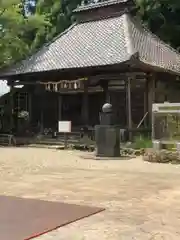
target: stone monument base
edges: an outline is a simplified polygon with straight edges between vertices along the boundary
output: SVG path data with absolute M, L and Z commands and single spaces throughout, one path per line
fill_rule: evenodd
M 120 148 L 119 131 L 120 131 L 118 127 L 110 125 L 98 125 L 96 126 L 95 127 L 95 138 L 97 147 L 96 154 L 97 157 L 119 157 L 120 155 Z

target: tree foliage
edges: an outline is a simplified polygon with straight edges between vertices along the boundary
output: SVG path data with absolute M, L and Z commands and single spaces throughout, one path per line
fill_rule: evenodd
M 49 26 L 46 26 L 39 31 L 36 36 L 33 47 L 36 48 L 40 47 L 43 43 L 50 41 L 53 37 L 57 36 L 58 34 L 62 32 L 72 24 L 73 20 L 72 11 L 76 8 L 78 4 L 80 4 L 81 0 L 60 0 L 37 0 L 36 9 L 36 13 L 40 15 L 44 15 L 46 19 L 50 24 Z
M 156 34 L 163 40 L 168 43 L 172 45 L 173 47 L 178 48 L 180 47 L 180 1 L 178 0 L 136 0 L 136 2 L 138 9 L 138 14 L 142 20 L 148 27 L 152 32 Z
M 0 0 L 0 57 L 0 65 L 1 67 L 9 64 L 24 57 L 31 52 L 31 43 L 29 40 L 29 36 L 32 31 L 40 31 L 38 30 L 48 23 L 45 20 L 43 15 L 34 14 L 29 16 L 24 16 L 23 11 L 24 13 L 24 6 L 20 0 Z

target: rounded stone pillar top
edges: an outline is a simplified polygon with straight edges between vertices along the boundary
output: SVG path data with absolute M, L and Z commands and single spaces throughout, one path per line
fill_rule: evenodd
M 102 107 L 102 112 L 105 113 L 111 113 L 112 111 L 112 105 L 109 103 L 105 103 Z

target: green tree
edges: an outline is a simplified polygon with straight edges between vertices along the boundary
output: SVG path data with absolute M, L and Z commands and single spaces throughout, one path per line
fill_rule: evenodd
M 36 13 L 40 15 L 44 15 L 46 19 L 50 24 L 50 25 L 44 27 L 39 30 L 33 43 L 33 47 L 34 49 L 38 48 L 44 44 L 44 43 L 49 41 L 62 32 L 71 25 L 73 21 L 74 21 L 72 12 L 77 6 L 77 5 L 81 3 L 81 0 L 60 0 L 62 1 L 56 0 L 37 0 L 36 9 Z
M 150 28 L 152 32 L 156 34 L 162 39 L 176 48 L 179 48 L 180 44 L 180 1 L 178 0 L 136 0 L 136 2 L 138 9 L 138 15 L 146 25 Z
M 25 16 L 23 14 L 23 6 L 21 0 L 0 0 L 0 57 L 0 67 L 10 64 L 24 57 L 31 52 L 31 42 L 29 42 L 28 34 L 35 30 L 38 31 L 48 23 L 45 20 L 43 15 L 33 14 L 35 15 Z

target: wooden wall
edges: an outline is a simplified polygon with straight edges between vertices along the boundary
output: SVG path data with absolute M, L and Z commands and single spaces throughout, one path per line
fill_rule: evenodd
M 73 92 L 64 91 L 61 93 L 48 92 L 38 93 L 34 90 L 25 89 L 31 94 L 31 104 L 29 99 L 28 101 L 28 106 L 31 105 L 31 121 L 33 124 L 37 124 L 38 121 L 42 123 L 43 121 L 43 127 L 50 128 L 57 128 L 58 120 L 71 120 L 74 127 L 77 126 L 87 125 L 94 126 L 99 123 L 99 112 L 101 111 L 102 105 L 107 101 L 104 99 L 109 99 L 116 114 L 116 123 L 123 128 L 131 128 L 136 129 L 143 118 L 146 114 L 148 112 L 147 116 L 140 127 L 146 127 L 151 126 L 151 114 L 153 102 L 162 102 L 166 101 L 175 102 L 180 102 L 179 85 L 173 81 L 164 78 L 159 75 L 142 73 L 138 74 L 132 73 L 127 73 L 129 74 L 110 76 L 96 76 L 93 81 L 97 83 L 96 86 L 89 85 L 84 91 L 78 92 L 78 90 Z M 108 82 L 108 92 L 104 93 L 100 82 L 104 81 Z M 109 94 L 109 98 L 107 98 L 107 94 Z

